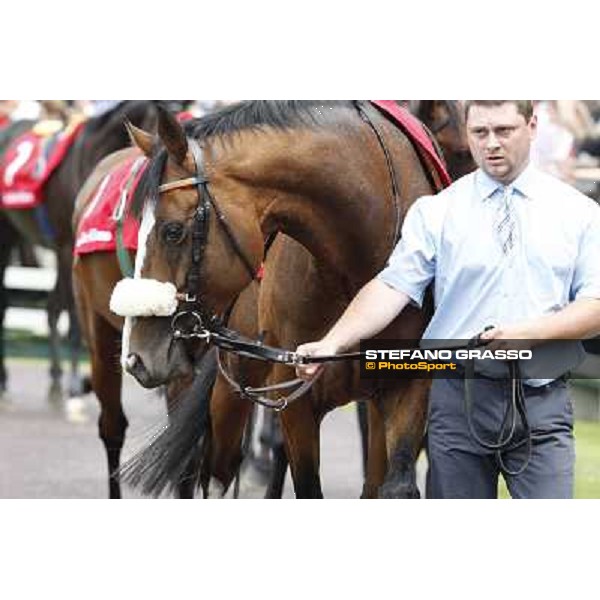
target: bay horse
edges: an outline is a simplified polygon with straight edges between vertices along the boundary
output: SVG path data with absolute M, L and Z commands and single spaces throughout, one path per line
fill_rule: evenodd
M 409 108 L 428 128 L 441 149 L 449 173 L 452 179 L 455 180 L 473 171 L 477 168 L 468 146 L 466 125 L 463 112 L 463 106 L 460 101 L 452 100 L 421 100 L 411 101 Z
M 236 105 L 182 127 L 166 111 L 159 111 L 160 150 L 154 154 L 146 136 L 134 135 L 136 143 L 151 159 L 145 182 L 151 199 L 145 202 L 142 225 L 149 232 L 143 253 L 138 252 L 140 276 L 174 284 L 195 307 L 183 316 L 199 318 L 205 326 L 224 314 L 248 285 L 263 256 L 266 237 L 275 232 L 285 233 L 309 250 L 315 265 L 323 265 L 332 277 L 329 290 L 322 290 L 324 303 L 307 307 L 302 292 L 275 311 L 274 304 L 259 304 L 260 327 L 267 311 L 273 311 L 266 342 L 276 341 L 289 348 L 323 333 L 361 286 L 383 267 L 392 249 L 405 211 L 416 198 L 433 192 L 432 184 L 409 140 L 380 114 L 371 111 L 371 126 L 364 121 L 353 102 L 253 102 Z M 359 379 L 356 364 L 329 365 L 308 396 L 292 404 L 280 414 L 297 497 L 322 497 L 319 475 L 319 425 L 326 412 L 354 398 L 369 398 L 373 434 L 370 441 L 367 495 L 417 497 L 413 466 L 423 435 L 427 409 L 428 382 L 413 380 L 375 387 Z M 144 385 L 150 388 L 170 380 L 174 374 L 193 370 L 185 340 L 173 337 L 170 317 L 138 317 L 129 321 L 129 332 L 124 337 L 127 369 Z M 383 333 L 383 337 L 419 339 L 430 313 L 410 308 Z M 390 158 L 400 201 L 396 204 L 386 156 L 372 126 L 380 133 Z M 281 381 L 291 368 L 275 365 L 273 380 Z M 273 271 L 275 289 L 283 279 L 282 270 Z
M 17 245 L 21 238 L 19 233 L 4 214 L 0 211 L 0 327 L 0 397 L 6 391 L 7 381 L 7 375 L 5 366 L 4 331 L 3 325 L 7 306 L 7 296 L 4 286 L 4 274 L 10 258 L 12 249 Z M 27 121 L 23 120 L 12 123 L 4 127 L 0 132 L 0 155 L 4 152 L 11 140 L 18 135 L 31 128 L 33 121 Z
M 469 149 L 465 122 L 461 102 L 453 100 L 419 100 L 410 102 L 409 108 L 414 115 L 421 120 L 431 134 L 445 163 L 450 177 L 455 180 L 475 170 L 476 166 Z M 268 458 L 258 465 L 261 471 L 267 471 L 270 476 L 267 497 L 281 497 L 287 468 L 287 459 L 280 441 L 282 437 L 278 431 L 278 421 L 274 413 L 266 412 L 263 424 L 263 431 L 259 438 L 265 446 L 260 455 Z M 288 299 L 297 291 L 291 281 L 296 271 L 304 273 L 308 270 L 319 274 L 322 281 L 328 281 L 332 278 L 324 273 L 325 266 L 312 265 L 307 251 L 289 237 L 286 241 L 278 240 L 274 248 L 273 260 L 282 264 L 296 264 L 298 268 L 292 270 L 283 282 L 279 282 L 278 289 L 289 288 L 284 293 Z M 368 432 L 367 427 L 368 417 L 367 412 L 368 404 L 364 402 L 356 402 L 362 450 L 363 474 L 367 471 Z M 322 284 L 318 284 L 311 288 L 306 286 L 306 277 L 302 276 L 304 301 L 319 306 L 323 301 L 319 294 Z M 277 264 L 271 265 L 271 256 L 267 260 L 269 265 L 268 274 L 273 267 L 277 272 Z M 279 258 L 279 243 L 285 246 L 282 251 L 286 256 Z M 269 330 L 269 324 L 264 324 L 265 328 Z M 272 456 L 273 464 L 268 460 Z M 307 263 L 301 268 L 302 262 Z
M 73 261 L 73 290 L 80 324 L 91 357 L 91 386 L 98 399 L 100 407 L 98 430 L 107 458 L 109 497 L 115 499 L 122 496 L 119 474 L 121 452 L 123 447 L 128 421 L 123 410 L 121 393 L 122 371 L 119 360 L 123 319 L 110 311 L 109 300 L 114 287 L 123 275 L 116 252 L 105 251 L 76 255 Z M 165 393 L 169 416 L 181 404 L 184 410 L 177 412 L 179 421 L 171 425 L 171 432 L 177 428 L 177 435 L 186 441 L 189 434 L 194 435 L 194 420 L 202 420 L 195 407 L 198 399 L 208 396 L 216 375 L 216 365 L 213 355 L 208 357 L 196 377 L 188 376 L 176 376 L 166 382 Z M 101 181 L 123 163 L 140 154 L 135 147 L 114 152 L 100 162 L 86 181 L 76 199 L 73 216 L 73 231 L 76 232 L 87 208 L 93 199 Z M 221 432 L 215 439 L 215 443 L 209 452 L 204 444 L 203 452 L 210 455 L 216 474 L 229 470 L 232 462 L 230 446 L 241 446 L 243 427 L 249 415 L 247 404 L 238 414 L 242 424 L 238 440 L 235 435 L 239 432 L 228 427 L 226 435 L 227 443 L 221 443 Z M 250 285 L 241 295 L 231 317 L 231 325 L 246 335 L 255 335 L 256 321 L 257 289 Z M 186 457 L 168 466 L 170 470 L 176 468 L 181 472 L 171 488 L 181 498 L 193 498 L 196 485 L 194 471 L 181 466 Z M 219 412 L 224 414 L 236 404 L 234 398 Z M 130 251 L 130 261 L 134 260 L 136 252 Z M 165 487 L 159 477 L 160 491 Z M 207 389 L 203 390 L 204 381 L 208 381 Z M 223 424 L 216 413 L 216 422 Z M 193 419 L 189 417 L 191 403 Z M 259 375 L 255 371 L 254 382 Z
M 75 199 L 86 178 L 101 159 L 112 152 L 129 145 L 129 138 L 124 125 L 125 118 L 142 127 L 152 128 L 156 120 L 155 105 L 149 101 L 124 101 L 103 115 L 89 119 L 59 165 L 50 176 L 44 187 L 44 203 L 37 209 L 2 211 L 6 221 L 30 243 L 48 247 L 56 253 L 57 277 L 55 287 L 49 296 L 47 311 L 50 336 L 50 370 L 51 382 L 49 397 L 58 400 L 62 395 L 62 371 L 60 357 L 60 338 L 57 327 L 58 319 L 63 310 L 67 308 L 69 315 L 70 376 L 69 389 L 72 395 L 82 392 L 83 383 L 78 371 L 79 354 L 81 349 L 80 337 L 73 300 L 71 274 L 73 239 L 71 223 Z M 3 244 L 3 251 L 0 257 L 0 331 L 2 331 L 6 293 L 2 281 L 6 263 L 6 255 L 11 250 Z M 0 386 L 6 389 L 6 373 L 3 362 L 3 336 L 0 335 Z M 24 131 L 20 125 L 14 124 L 14 131 Z

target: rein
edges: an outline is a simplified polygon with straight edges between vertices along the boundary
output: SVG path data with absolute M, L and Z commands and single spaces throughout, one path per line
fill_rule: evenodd
M 195 176 L 162 184 L 158 189 L 159 194 L 182 188 L 195 187 L 199 201 L 192 223 L 192 258 L 190 268 L 186 276 L 185 289 L 176 294 L 180 305 L 171 322 L 173 340 L 202 339 L 208 344 L 212 343 L 221 350 L 236 353 L 241 356 L 285 364 L 289 366 L 344 360 L 355 360 L 361 357 L 360 351 L 325 357 L 311 357 L 300 355 L 288 350 L 265 346 L 259 341 L 246 338 L 224 326 L 218 316 L 207 311 L 199 293 L 201 276 L 201 262 L 208 236 L 209 217 L 210 207 L 214 210 L 217 221 L 252 280 L 257 279 L 256 273 L 208 187 L 209 181 L 202 170 L 202 156 L 200 146 L 196 140 L 188 138 L 188 145 L 194 161 L 196 172 Z M 254 389 L 241 386 L 227 373 L 219 360 L 219 367 L 226 380 L 239 392 L 253 401 L 281 410 L 291 402 L 305 393 L 317 378 L 307 382 L 297 379 L 265 388 Z M 402 207 L 393 163 L 382 134 L 369 115 L 370 105 L 363 102 L 354 102 L 360 116 L 374 133 L 383 152 L 390 177 L 395 214 L 394 244 L 398 242 L 402 220 Z M 298 389 L 285 398 L 273 402 L 261 394 L 298 385 Z
M 186 277 L 185 289 L 176 294 L 181 306 L 172 319 L 171 327 L 174 340 L 201 339 L 223 351 L 234 353 L 239 356 L 292 366 L 360 359 L 364 353 L 352 352 L 326 356 L 305 356 L 289 350 L 265 345 L 261 341 L 248 338 L 233 330 L 226 327 L 217 315 L 206 310 L 199 292 L 201 277 L 201 261 L 207 241 L 210 209 L 214 210 L 217 222 L 253 281 L 258 278 L 252 264 L 243 251 L 233 231 L 208 187 L 209 181 L 203 173 L 201 150 L 196 140 L 188 139 L 196 170 L 195 176 L 162 184 L 158 189 L 159 194 L 181 188 L 196 187 L 199 202 L 192 223 L 192 256 L 191 265 Z M 523 472 L 529 463 L 531 452 L 531 436 L 525 408 L 523 390 L 517 361 L 509 361 L 512 390 L 497 442 L 489 442 L 480 437 L 475 430 L 472 417 L 472 391 L 469 376 L 474 377 L 474 361 L 467 365 L 465 384 L 465 409 L 470 433 L 475 442 L 484 448 L 496 451 L 500 467 L 506 473 L 513 475 Z M 264 387 L 252 387 L 241 384 L 227 371 L 218 352 L 218 367 L 223 377 L 240 396 L 261 405 L 280 412 L 307 392 L 317 380 L 322 371 L 310 380 L 295 379 Z M 362 103 L 357 102 L 356 107 L 361 117 L 370 126 L 383 150 L 390 175 L 396 215 L 394 242 L 398 239 L 402 218 L 402 210 L 393 163 L 381 133 L 374 124 Z M 516 447 L 524 442 L 528 443 L 528 454 L 524 463 L 517 471 L 510 471 L 503 462 L 501 453 L 511 446 Z M 521 418 L 527 436 L 520 443 L 513 444 L 517 413 Z M 467 343 L 444 349 L 456 350 L 464 348 L 474 348 L 485 344 L 478 334 Z M 274 400 L 266 396 L 269 392 L 279 392 L 283 390 L 293 390 L 288 394 Z M 510 429 L 505 434 L 508 415 L 512 412 Z
M 511 388 L 510 398 L 506 402 L 506 407 L 498 435 L 495 441 L 485 440 L 476 432 L 473 420 L 473 403 L 472 382 L 475 377 L 475 364 L 473 359 L 466 362 L 464 384 L 465 388 L 464 407 L 468 428 L 472 439 L 482 448 L 494 451 L 500 470 L 507 475 L 516 476 L 524 472 L 531 460 L 532 448 L 532 434 L 528 420 L 522 380 L 518 360 L 508 360 L 509 377 Z M 508 468 L 502 457 L 502 453 L 510 449 L 514 449 L 526 443 L 526 456 L 519 468 L 512 470 Z M 519 416 L 525 433 L 519 442 L 514 441 L 517 424 L 517 415 Z M 506 429 L 510 416 L 510 427 Z

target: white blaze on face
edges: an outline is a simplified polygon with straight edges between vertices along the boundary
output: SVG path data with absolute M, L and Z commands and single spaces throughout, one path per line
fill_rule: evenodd
M 155 224 L 154 207 L 154 203 L 147 202 L 144 209 L 138 235 L 138 248 L 135 261 L 134 275 L 134 279 L 140 279 L 146 256 L 148 238 Z M 132 325 L 132 317 L 126 317 L 122 335 L 121 367 L 125 370 L 125 362 L 129 352 L 129 347 Z

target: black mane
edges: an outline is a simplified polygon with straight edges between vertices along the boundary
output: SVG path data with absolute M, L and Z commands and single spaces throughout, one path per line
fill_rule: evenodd
M 199 119 L 189 121 L 185 127 L 187 134 L 197 139 L 203 139 L 213 136 L 222 136 L 246 130 L 266 128 L 285 129 L 291 129 L 298 127 L 322 126 L 328 122 L 332 109 L 344 106 L 350 107 L 351 103 L 347 101 L 247 101 L 228 106 L 218 111 L 209 114 Z
M 227 106 L 213 113 L 186 122 L 183 126 L 187 136 L 199 140 L 204 140 L 211 137 L 224 137 L 244 131 L 265 129 L 269 128 L 283 130 L 301 127 L 322 127 L 328 124 L 339 122 L 339 116 L 334 109 L 345 108 L 353 110 L 352 101 L 272 101 L 246 101 Z M 139 219 L 146 198 L 154 198 L 161 181 L 167 158 L 166 150 L 159 145 L 155 150 L 150 164 L 144 173 L 135 192 L 130 211 Z

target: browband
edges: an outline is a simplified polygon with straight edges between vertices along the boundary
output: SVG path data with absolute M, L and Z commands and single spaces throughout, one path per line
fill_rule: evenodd
M 209 182 L 207 181 L 209 180 L 196 177 L 192 177 L 183 179 L 170 182 L 160 185 L 158 189 L 159 193 L 162 193 L 176 189 L 195 186 L 204 184 Z

